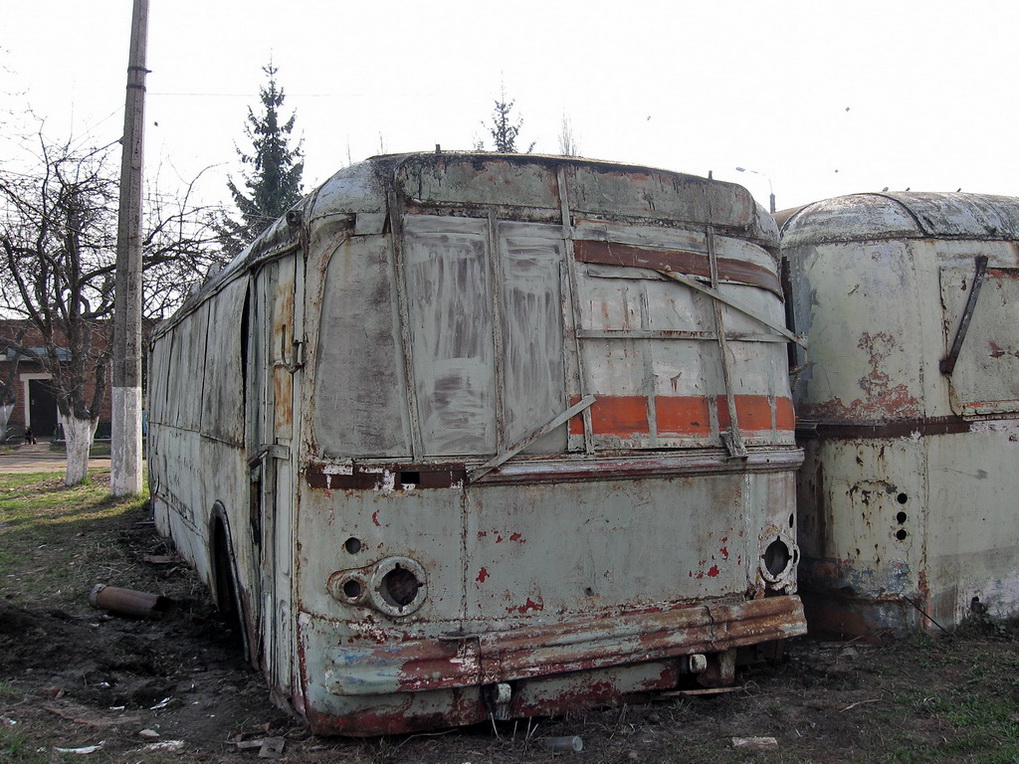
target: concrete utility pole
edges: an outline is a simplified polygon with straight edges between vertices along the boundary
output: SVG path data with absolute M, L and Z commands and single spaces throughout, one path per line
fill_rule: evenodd
M 143 148 L 148 0 L 134 0 L 131 31 L 121 169 L 117 248 L 112 399 L 111 492 L 116 496 L 132 495 L 142 490 L 142 427 L 141 354 L 142 256 L 141 249 Z

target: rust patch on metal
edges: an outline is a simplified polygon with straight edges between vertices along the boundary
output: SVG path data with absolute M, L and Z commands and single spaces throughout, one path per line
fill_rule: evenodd
M 323 462 L 309 464 L 305 472 L 305 479 L 309 487 L 328 490 L 383 490 L 387 488 L 399 489 L 403 486 L 411 486 L 416 489 L 450 488 L 464 483 L 466 479 L 466 469 L 462 463 L 435 464 L 414 464 L 398 463 L 382 465 L 370 464 L 335 465 Z
M 926 437 L 970 432 L 973 423 L 957 416 L 936 417 L 898 420 L 893 422 L 863 423 L 818 422 L 811 420 L 801 420 L 796 426 L 796 437 L 801 440 L 822 439 L 883 439 L 909 437 Z
M 677 250 L 654 250 L 623 244 L 602 241 L 578 240 L 573 244 L 576 260 L 588 263 L 641 268 L 659 271 L 670 270 L 674 272 L 709 278 L 711 274 L 708 254 Z M 729 258 L 717 258 L 718 276 L 720 280 L 764 288 L 782 297 L 780 280 L 776 273 L 759 265 Z
M 872 368 L 870 373 L 859 379 L 859 385 L 867 394 L 872 406 L 877 406 L 890 414 L 919 414 L 919 403 L 911 394 L 907 385 L 903 384 L 892 385 L 890 376 L 884 369 L 885 361 L 898 342 L 894 336 L 886 332 L 870 333 L 864 332 L 861 336 L 858 346 L 868 354 Z
M 383 677 L 390 675 L 387 666 L 396 666 L 399 693 L 487 684 L 601 668 L 691 654 L 723 650 L 806 633 L 802 607 L 796 595 L 735 602 L 692 605 L 583 618 L 564 623 L 495 631 L 450 633 L 437 640 L 417 639 L 371 648 L 369 661 Z
M 913 630 L 920 624 L 919 614 L 907 600 L 899 597 L 861 597 L 848 588 L 844 591 L 801 591 L 807 620 L 811 634 L 841 638 L 854 638 L 877 639 L 889 634 L 903 634 Z
M 804 403 L 801 407 L 801 418 L 852 422 L 874 422 L 907 417 L 918 418 L 922 412 L 921 405 L 905 383 L 892 384 L 892 379 L 884 367 L 887 359 L 898 342 L 893 335 L 883 332 L 872 334 L 865 332 L 861 336 L 857 346 L 867 353 L 871 370 L 857 381 L 865 397 L 853 400 L 848 405 L 838 398 L 816 403 Z
M 508 613 L 516 613 L 525 614 L 532 611 L 537 612 L 544 610 L 544 605 L 540 598 L 540 596 L 536 602 L 529 597 L 528 596 L 524 605 L 506 608 Z
M 277 437 L 289 437 L 289 430 L 292 426 L 293 414 L 293 397 L 292 393 L 293 383 L 293 377 L 285 368 L 277 366 L 273 370 L 274 392 L 274 424 Z

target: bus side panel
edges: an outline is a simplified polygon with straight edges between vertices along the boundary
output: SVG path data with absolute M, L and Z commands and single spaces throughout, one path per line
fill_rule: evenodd
M 155 521 L 159 532 L 172 538 L 180 554 L 192 564 L 201 578 L 215 591 L 213 550 L 211 537 L 213 512 L 218 502 L 222 508 L 233 544 L 227 569 L 235 571 L 242 600 L 247 603 L 257 565 L 251 554 L 253 546 L 248 525 L 247 470 L 242 442 L 243 412 L 242 321 L 247 282 L 241 279 L 226 286 L 216 299 L 200 306 L 155 341 L 151 374 L 158 383 L 153 385 L 153 416 L 149 421 L 152 452 L 149 459 Z
M 924 441 L 908 438 L 855 440 L 820 439 L 806 442 L 806 458 L 799 480 L 799 506 L 809 508 L 799 518 L 803 559 L 800 566 L 801 592 L 812 629 L 829 634 L 875 633 L 889 629 L 900 632 L 919 626 L 921 615 L 913 603 L 923 608 L 927 590 L 927 555 L 918 525 L 922 520 L 913 510 L 925 504 L 927 467 Z M 911 504 L 907 512 L 899 497 Z
M 1005 617 L 1019 612 L 1019 568 L 1016 563 L 1019 546 L 1019 526 L 1015 518 L 1015 467 L 1019 437 L 1019 423 L 1015 419 L 978 422 L 970 432 L 926 438 L 928 454 L 927 473 L 941 478 L 928 480 L 930 497 L 923 508 L 915 495 L 900 496 L 896 509 L 896 532 L 906 532 L 915 544 L 918 536 L 926 533 L 927 584 L 929 588 L 929 614 L 940 623 L 961 623 L 976 612 Z

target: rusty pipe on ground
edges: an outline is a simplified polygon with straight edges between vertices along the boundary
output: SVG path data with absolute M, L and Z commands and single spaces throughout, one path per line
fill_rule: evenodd
M 142 618 L 159 619 L 172 613 L 176 607 L 176 601 L 163 596 L 127 589 L 98 584 L 89 593 L 89 602 L 94 608 L 101 609 L 114 613 Z

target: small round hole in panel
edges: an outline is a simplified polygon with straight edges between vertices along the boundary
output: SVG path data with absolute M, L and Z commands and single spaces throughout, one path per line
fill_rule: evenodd
M 343 585 L 343 592 L 346 597 L 353 599 L 359 598 L 362 592 L 362 587 L 361 583 L 352 579 L 347 581 Z

